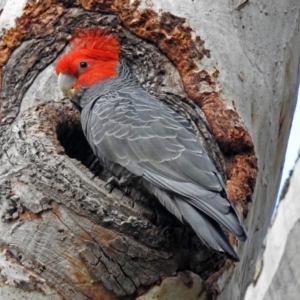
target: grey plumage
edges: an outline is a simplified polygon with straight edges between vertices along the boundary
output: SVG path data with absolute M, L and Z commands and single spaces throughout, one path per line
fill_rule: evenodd
M 246 239 L 247 233 L 240 221 L 235 210 L 229 201 L 223 197 L 225 189 L 224 183 L 189 124 L 185 119 L 144 90 L 125 64 L 121 62 L 119 68 L 119 74 L 117 78 L 105 80 L 89 88 L 79 91 L 76 101 L 78 106 L 82 107 L 81 118 L 83 130 L 90 145 L 102 164 L 125 184 L 129 182 L 134 178 L 139 177 L 145 188 L 151 193 L 172 213 L 181 221 L 189 223 L 203 243 L 218 251 L 226 252 L 232 259 L 239 260 L 222 229 L 220 224 L 230 230 L 242 241 Z

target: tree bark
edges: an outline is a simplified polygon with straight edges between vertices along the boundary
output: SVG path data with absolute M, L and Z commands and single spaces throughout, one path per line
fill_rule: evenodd
M 286 186 L 286 192 L 276 212 L 269 230 L 265 243 L 265 248 L 256 266 L 256 273 L 252 283 L 248 288 L 246 293 L 245 300 L 257 299 L 262 300 L 298 299 L 300 292 L 299 280 L 300 276 L 298 265 L 300 256 L 299 251 L 300 245 L 299 241 L 300 223 L 300 200 L 300 189 L 299 185 L 300 175 L 300 160 L 298 158 L 291 176 L 287 181 Z
M 95 0 L 46 0 L 37 2 L 23 1 L 2 2 L 3 8 L 0 25 L 6 28 L 2 35 L 0 47 L 1 86 L 0 177 L 1 224 L 0 231 L 2 295 L 21 295 L 30 299 L 132 299 L 139 297 L 147 300 L 154 291 L 163 300 L 162 288 L 172 291 L 176 286 L 190 290 L 194 297 L 226 299 L 241 299 L 254 272 L 254 263 L 259 253 L 271 216 L 296 97 L 297 75 L 299 63 L 299 4 L 297 0 L 264 4 L 246 1 L 242 3 L 231 1 L 226 4 L 209 4 L 203 1 L 147 1 L 139 3 L 126 0 L 99 1 Z M 127 60 L 145 88 L 188 119 L 191 123 L 226 182 L 228 196 L 245 219 L 249 232 L 249 241 L 239 245 L 230 234 L 231 242 L 236 245 L 241 261 L 236 266 L 222 255 L 214 252 L 203 246 L 190 228 L 181 224 L 154 200 L 134 188 L 128 196 L 121 190 L 115 189 L 110 194 L 105 186 L 109 175 L 100 165 L 86 142 L 80 127 L 79 114 L 58 90 L 53 67 L 55 60 L 64 52 L 72 29 L 82 25 L 107 27 L 118 35 L 122 46 L 122 57 Z M 11 11 L 12 4 L 21 9 Z M 154 290 L 146 291 L 155 283 Z

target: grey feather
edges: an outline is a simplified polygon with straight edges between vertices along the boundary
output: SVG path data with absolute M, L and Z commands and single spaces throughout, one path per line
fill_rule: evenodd
M 184 220 L 189 223 L 203 242 L 214 249 L 225 252 L 237 261 L 237 256 L 228 241 L 219 224 L 231 231 L 241 240 L 245 240 L 247 236 L 246 230 L 241 223 L 234 208 L 225 197 L 224 184 L 220 176 L 191 127 L 185 119 L 145 91 L 130 71 L 127 66 L 121 63 L 118 78 L 105 80 L 83 91 L 80 104 L 82 107 L 81 118 L 83 130 L 91 147 L 103 165 L 119 178 L 126 174 L 126 178 L 135 177 L 141 177 L 145 187 L 171 212 L 180 220 Z
M 189 222 L 191 226 L 195 231 L 202 242 L 208 246 L 216 250 L 221 251 L 225 251 L 234 261 L 239 261 L 239 259 L 231 245 L 228 243 L 227 238 L 224 233 L 219 224 L 215 221 L 200 211 L 196 209 L 185 201 L 179 197 L 175 196 L 175 201 L 181 212 L 184 218 L 188 218 Z

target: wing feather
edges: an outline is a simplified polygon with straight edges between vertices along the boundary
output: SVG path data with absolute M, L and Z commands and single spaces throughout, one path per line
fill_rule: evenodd
M 241 240 L 246 239 L 246 231 L 239 221 L 236 211 L 228 200 L 219 194 L 224 190 L 224 183 L 189 124 L 184 118 L 161 103 L 138 86 L 132 92 L 126 87 L 120 91 L 116 90 L 100 97 L 92 105 L 85 107 L 82 113 L 82 121 L 87 138 L 98 157 L 102 160 L 121 165 L 135 175 L 143 177 L 145 184 L 168 209 L 181 220 L 183 218 L 190 223 L 201 239 L 212 248 L 228 252 L 232 257 L 236 256 L 221 228 L 216 222 L 220 223 L 234 233 Z M 202 233 L 201 225 L 204 229 Z

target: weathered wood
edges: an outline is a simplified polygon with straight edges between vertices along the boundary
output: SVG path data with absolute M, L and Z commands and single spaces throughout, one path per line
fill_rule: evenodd
M 295 30 L 300 18 L 294 18 L 299 2 L 291 0 L 280 6 L 274 3 L 262 8 L 254 2 L 219 4 L 196 1 L 185 3 L 181 1 L 146 1 L 141 3 L 125 0 L 100 1 L 96 0 L 45 0 L 35 2 L 29 1 L 16 22 L 16 27 L 4 31 L 0 46 L 1 87 L 0 168 L 1 233 L 0 246 L 6 250 L 8 260 L 18 264 L 54 289 L 63 299 L 113 299 L 117 297 L 133 299 L 164 276 L 174 275 L 180 270 L 190 270 L 206 279 L 207 298 L 220 294 L 220 299 L 240 299 L 254 271 L 254 261 L 258 255 L 271 213 L 289 126 L 295 98 L 296 75 L 299 60 L 299 34 Z M 120 37 L 123 57 L 127 59 L 145 88 L 187 118 L 191 123 L 226 182 L 229 197 L 242 215 L 246 216 L 256 180 L 258 159 L 259 170 L 257 188 L 253 198 L 255 204 L 248 215 L 250 238 L 249 243 L 236 245 L 242 262 L 235 266 L 228 260 L 202 246 L 192 230 L 183 226 L 154 200 L 134 189 L 129 197 L 116 188 L 110 195 L 105 188 L 105 181 L 109 175 L 98 163 L 86 142 L 80 129 L 79 116 L 67 100 L 61 102 L 62 95 L 58 91 L 53 66 L 57 57 L 63 52 L 73 29 L 80 25 L 92 25 L 108 27 Z M 281 35 L 270 28 L 278 21 L 274 9 L 277 5 L 283 12 L 289 5 L 294 8 L 286 11 L 287 19 L 297 20 L 290 26 L 283 22 L 279 27 L 289 45 L 279 49 Z M 259 15 L 259 22 L 251 22 L 254 15 Z
M 2 232 L 1 245 L 9 250 L 16 259 L 22 264 L 28 265 L 51 285 L 60 286 L 55 289 L 66 298 L 76 295 L 79 299 L 85 299 L 84 295 L 97 299 L 95 295 L 103 292 L 102 284 L 119 297 L 134 294 L 139 287 L 149 285 L 157 281 L 162 276 L 175 274 L 177 269 L 192 268 L 203 274 L 218 268 L 224 259 L 219 258 L 218 263 L 206 264 L 206 268 L 200 269 L 201 263 L 207 261 L 207 253 L 192 232 L 184 228 L 151 199 L 143 198 L 137 191 L 133 191 L 131 198 L 124 196 L 123 192 L 116 189 L 109 195 L 105 187 L 105 183 L 99 178 L 108 176 L 99 166 L 95 166 L 95 160 L 80 130 L 78 113 L 67 103 L 58 103 L 48 102 L 25 111 L 14 123 L 8 136 L 4 135 L 5 145 L 2 160 L 4 179 L 1 183 L 1 194 Z M 66 138 L 66 149 L 70 146 L 72 151 L 82 146 L 81 151 L 75 153 L 86 165 L 91 167 L 100 177 L 94 175 L 77 161 L 67 157 L 57 139 L 56 132 L 61 139 Z
M 67 42 L 66 38 L 79 18 L 86 24 L 109 25 L 120 34 L 122 45 L 122 56 L 128 60 L 146 88 L 186 116 L 191 122 L 208 149 L 216 149 L 209 152 L 225 177 L 221 152 L 208 130 L 204 115 L 187 97 L 183 91 L 179 75 L 173 65 L 152 45 L 138 38 L 120 26 L 117 16 L 88 13 L 76 8 L 67 11 L 50 32 L 45 31 L 41 36 L 30 35 L 11 55 L 3 70 L 1 98 L 4 104 L 2 108 L 3 117 L 2 122 L 1 192 L 2 234 L 1 243 L 19 263 L 35 272 L 66 299 L 102 299 L 103 295 L 109 299 L 137 294 L 137 291 L 158 281 L 162 276 L 173 275 L 180 269 L 190 269 L 206 277 L 224 263 L 224 257 L 206 249 L 191 230 L 184 227 L 160 206 L 154 199 L 146 198 L 133 189 L 130 199 L 122 191 L 115 189 L 110 195 L 105 188 L 105 180 L 110 176 L 99 164 L 84 138 L 79 121 L 79 113 L 73 109 L 69 101 L 61 102 L 49 101 L 53 99 L 60 100 L 61 96 L 57 89 L 56 77 L 53 70 L 53 61 L 63 49 Z

